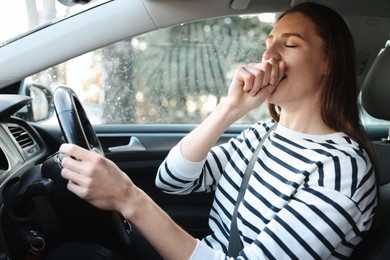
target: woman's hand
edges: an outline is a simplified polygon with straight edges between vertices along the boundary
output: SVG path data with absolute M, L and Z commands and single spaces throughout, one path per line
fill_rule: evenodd
M 121 212 L 125 207 L 131 205 L 128 200 L 132 198 L 132 192 L 137 189 L 128 176 L 124 173 L 111 161 L 95 152 L 87 150 L 78 146 L 70 144 L 62 144 L 59 151 L 64 154 L 69 155 L 62 159 L 62 177 L 69 180 L 67 187 L 73 193 L 97 207 L 106 210 L 116 210 Z
M 278 62 L 273 59 L 259 63 L 253 63 L 237 68 L 235 72 L 234 77 L 230 86 L 227 98 L 232 108 L 237 108 L 241 110 L 241 114 L 243 115 L 262 104 L 275 89 L 277 85 L 284 75 L 286 65 L 284 61 L 280 61 Z
M 182 139 L 180 148 L 183 157 L 192 162 L 199 162 L 205 159 L 211 148 L 215 145 L 222 134 L 229 126 L 253 109 L 261 105 L 275 89 L 277 85 L 285 73 L 286 64 L 282 61 L 276 62 L 273 58 L 266 62 L 249 64 L 241 67 L 236 70 L 226 98 L 221 101 L 210 115 L 199 125 L 185 137 Z
M 95 152 L 87 150 L 78 146 L 71 144 L 63 144 L 60 148 L 60 152 L 67 155 L 62 161 L 62 176 L 69 180 L 68 189 L 81 198 L 86 200 L 90 203 L 99 208 L 106 210 L 114 210 L 118 211 L 135 225 L 137 229 L 165 259 L 188 259 L 196 247 L 197 241 L 180 227 L 146 194 L 132 183 L 125 173 L 120 170 L 113 162 Z M 176 246 L 180 243 L 180 247 Z

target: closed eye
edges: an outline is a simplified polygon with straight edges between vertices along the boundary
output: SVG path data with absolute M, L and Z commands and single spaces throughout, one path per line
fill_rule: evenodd
M 285 47 L 290 48 L 294 48 L 298 46 L 296 45 L 285 45 Z

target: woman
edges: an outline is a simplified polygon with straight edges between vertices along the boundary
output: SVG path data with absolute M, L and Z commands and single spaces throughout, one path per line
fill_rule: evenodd
M 62 161 L 62 176 L 69 180 L 68 189 L 98 207 L 118 211 L 128 218 L 165 259 L 224 259 L 228 253 L 232 215 L 245 170 L 259 142 L 277 120 L 277 127 L 263 143 L 236 218 L 239 232 L 239 239 L 243 247 L 238 255 L 248 259 L 263 258 L 283 259 L 288 258 L 308 259 L 313 258 L 341 258 L 349 256 L 364 234 L 372 225 L 376 204 L 376 186 L 369 141 L 359 124 L 353 41 L 347 26 L 341 17 L 329 8 L 314 3 L 305 3 L 296 6 L 284 13 L 278 20 L 266 41 L 267 48 L 260 63 L 248 64 L 237 69 L 227 95 L 206 120 L 185 137 L 171 151 L 161 166 L 156 181 L 157 185 L 167 192 L 180 194 L 216 190 L 209 223 L 213 233 L 201 241 L 194 239 L 177 225 L 144 193 L 134 185 L 128 177 L 111 162 L 100 156 L 73 145 L 63 144 L 59 152 L 71 155 L 79 160 L 68 157 Z M 229 126 L 252 109 L 262 105 L 267 99 L 274 121 L 260 122 L 227 143 L 216 147 L 215 142 Z

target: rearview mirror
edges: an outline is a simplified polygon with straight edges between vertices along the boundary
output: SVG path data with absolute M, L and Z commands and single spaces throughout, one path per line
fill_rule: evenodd
M 71 6 L 79 4 L 86 4 L 90 2 L 90 0 L 59 0 L 57 1 L 66 6 Z

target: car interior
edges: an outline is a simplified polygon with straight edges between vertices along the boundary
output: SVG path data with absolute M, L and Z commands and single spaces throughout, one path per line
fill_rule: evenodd
M 67 190 L 65 181 L 61 176 L 59 146 L 65 142 L 74 143 L 95 150 L 114 162 L 142 189 L 182 227 L 193 236 L 200 239 L 209 234 L 208 217 L 214 193 L 198 193 L 178 196 L 164 193 L 155 186 L 156 171 L 171 148 L 195 127 L 196 123 L 182 124 L 91 124 L 91 115 L 87 113 L 79 97 L 70 86 L 60 86 L 52 91 L 47 85 L 40 83 L 27 84 L 25 79 L 34 74 L 81 55 L 120 41 L 162 29 L 211 18 L 264 13 L 279 13 L 305 0 L 131 0 L 95 0 L 96 4 L 87 9 L 39 27 L 27 33 L 0 42 L 0 259 L 163 259 L 132 225 L 118 213 L 96 209 Z M 369 136 L 378 158 L 379 170 L 379 202 L 376 221 L 373 227 L 353 253 L 350 259 L 389 259 L 390 255 L 390 67 L 390 0 L 308 0 L 330 6 L 343 15 L 354 37 L 357 57 L 361 104 L 370 117 L 381 120 L 380 123 L 363 118 L 362 122 Z M 46 124 L 44 120 L 33 122 L 32 92 L 36 89 L 40 91 L 49 105 L 47 117 L 55 118 L 56 124 Z M 218 143 L 222 143 L 239 134 L 249 125 L 232 125 L 221 137 Z M 58 0 L 63 4 L 69 6 L 86 5 L 89 0 Z
M 389 247 L 390 239 L 390 232 L 388 220 L 390 212 L 390 190 L 389 177 L 390 168 L 389 159 L 390 147 L 389 136 L 376 141 L 372 141 L 373 147 L 377 155 L 379 166 L 379 191 L 380 203 L 377 215 L 377 221 L 372 231 L 353 254 L 359 259 L 384 259 L 390 255 Z M 362 87 L 362 99 L 363 105 L 368 113 L 375 117 L 389 121 L 390 116 L 387 109 L 383 109 L 389 104 L 386 100 L 390 93 L 389 83 L 390 61 L 390 49 L 388 46 L 379 54 L 371 68 Z

